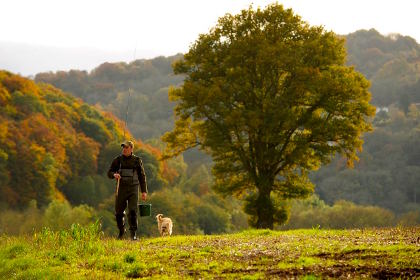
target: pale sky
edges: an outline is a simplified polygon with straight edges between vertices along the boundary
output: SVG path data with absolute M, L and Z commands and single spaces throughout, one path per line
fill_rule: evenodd
M 185 53 L 200 33 L 207 33 L 216 23 L 218 18 L 227 13 L 235 14 L 252 4 L 254 8 L 259 7 L 263 8 L 276 1 L 260 0 L 151 0 L 23 0 L 0 0 L 0 42 L 13 42 L 69 48 L 86 47 L 110 51 L 126 52 L 127 61 L 140 58 L 148 58 L 160 55 L 169 56 L 180 52 Z M 327 29 L 343 35 L 362 29 L 376 28 L 381 34 L 398 33 L 412 37 L 420 43 L 420 1 L 416 0 L 351 0 L 285 0 L 277 2 L 292 9 L 311 25 L 322 25 Z

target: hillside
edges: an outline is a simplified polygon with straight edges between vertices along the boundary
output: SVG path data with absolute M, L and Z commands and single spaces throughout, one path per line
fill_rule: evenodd
M 371 81 L 372 103 L 377 106 L 381 107 L 396 103 L 407 112 L 409 103 L 416 103 L 420 102 L 420 46 L 412 37 L 395 34 L 384 36 L 374 29 L 369 30 L 360 30 L 345 36 L 348 55 L 348 64 L 353 65 Z
M 373 120 L 374 131 L 365 135 L 364 140 L 363 150 L 359 155 L 360 160 L 355 165 L 353 169 L 346 168 L 345 159 L 338 157 L 330 164 L 313 173 L 312 178 L 316 186 L 316 193 L 329 205 L 340 199 L 343 199 L 364 205 L 375 205 L 389 209 L 399 214 L 411 211 L 419 211 L 418 222 L 420 222 L 420 187 L 419 183 L 420 179 L 420 111 L 415 105 L 411 105 L 407 114 L 391 106 L 388 111 L 380 111 Z
M 76 205 L 83 203 L 95 206 L 113 194 L 113 183 L 105 177 L 105 171 L 108 167 L 111 159 L 120 153 L 119 144 L 124 137 L 123 124 L 111 114 L 97 109 L 75 98 L 48 84 L 37 84 L 30 80 L 6 71 L 0 71 L 0 208 L 25 209 L 33 199 L 39 207 L 44 207 L 54 200 L 67 200 Z M 150 181 L 156 183 L 151 185 L 151 191 L 163 183 L 160 170 L 161 166 L 156 159 L 157 155 L 153 149 L 139 141 L 140 147 L 136 150 L 146 158 L 155 158 L 154 162 L 150 160 L 147 169 Z M 126 132 L 126 137 L 132 139 L 131 133 Z
M 395 278 L 412 279 L 420 277 L 420 257 L 419 244 L 420 228 L 400 228 L 332 231 L 316 229 L 308 230 L 283 231 L 255 230 L 229 235 L 197 236 L 173 236 L 169 238 L 152 238 L 142 239 L 138 242 L 124 241 L 103 238 L 95 226 L 85 228 L 75 225 L 70 230 L 53 233 L 47 229 L 32 236 L 15 238 L 0 236 L 0 279 L 111 279 L 134 278 L 161 279 L 280 279 L 288 278 L 323 279 L 351 278 L 386 279 Z

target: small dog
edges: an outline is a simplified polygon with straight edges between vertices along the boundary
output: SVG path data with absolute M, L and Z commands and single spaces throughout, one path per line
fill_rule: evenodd
M 161 236 L 162 237 L 166 235 L 171 237 L 173 224 L 171 219 L 166 217 L 164 218 L 163 219 L 163 214 L 157 214 L 156 217 L 158 224 L 158 229 Z

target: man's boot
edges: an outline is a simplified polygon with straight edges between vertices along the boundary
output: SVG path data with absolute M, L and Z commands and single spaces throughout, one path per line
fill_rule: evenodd
M 136 241 L 137 240 L 136 231 L 130 231 L 131 239 L 132 241 Z
M 130 211 L 129 216 L 130 233 L 131 240 L 136 241 L 137 239 L 136 233 L 138 225 L 137 216 L 135 211 Z
M 120 240 L 124 238 L 125 230 L 124 215 L 122 215 L 116 214 L 116 218 L 117 226 L 119 230 L 118 239 L 120 239 Z

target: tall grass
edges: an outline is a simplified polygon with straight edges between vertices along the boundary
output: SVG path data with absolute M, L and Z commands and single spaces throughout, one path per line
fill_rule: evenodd
M 39 233 L 35 233 L 33 239 L 39 249 L 46 249 L 67 250 L 74 253 L 83 255 L 88 254 L 96 254 L 104 251 L 102 243 L 98 242 L 104 237 L 99 220 L 96 221 L 96 222 L 87 226 L 82 226 L 79 224 L 72 224 L 69 230 L 64 230 L 54 231 L 46 227 L 42 229 Z

